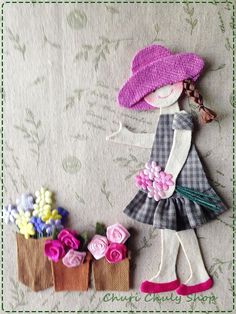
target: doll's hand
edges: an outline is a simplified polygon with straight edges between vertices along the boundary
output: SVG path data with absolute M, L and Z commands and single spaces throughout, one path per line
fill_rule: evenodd
M 176 186 L 175 182 L 174 185 L 170 186 L 169 187 L 167 191 L 165 191 L 165 195 L 166 196 L 162 197 L 162 199 L 166 199 L 172 196 L 175 190 Z
M 120 139 L 121 141 L 123 131 L 124 129 L 122 124 L 123 123 L 119 121 L 119 129 L 110 135 L 106 136 L 106 139 L 107 141 L 118 142 L 118 144 Z
M 106 137 L 106 140 L 109 141 L 120 144 L 124 144 L 134 146 L 145 148 L 151 148 L 152 146 L 155 134 L 143 133 L 134 133 L 129 130 L 119 122 L 119 128 L 117 131 Z

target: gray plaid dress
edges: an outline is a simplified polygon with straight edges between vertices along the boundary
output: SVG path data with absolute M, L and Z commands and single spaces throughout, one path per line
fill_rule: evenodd
M 156 201 L 152 198 L 148 197 L 145 191 L 139 190 L 133 199 L 125 209 L 124 213 L 130 217 L 140 222 L 152 225 L 156 228 L 163 229 L 170 229 L 178 231 L 194 228 L 206 223 L 214 218 L 227 209 L 222 201 L 219 208 L 216 212 L 212 211 L 181 195 L 176 192 L 169 198 Z M 156 161 L 164 170 L 172 147 L 174 129 L 193 129 L 193 123 L 191 114 L 181 111 L 175 114 L 169 114 L 161 115 L 158 124 L 150 158 L 151 161 Z M 176 185 L 190 188 L 196 191 L 218 197 L 216 193 L 209 184 L 194 144 L 192 144 L 186 161 L 176 181 Z

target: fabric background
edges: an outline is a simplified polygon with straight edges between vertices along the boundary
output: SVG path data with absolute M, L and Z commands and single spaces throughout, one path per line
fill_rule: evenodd
M 104 300 L 105 292 L 96 292 L 92 289 L 85 293 L 71 292 L 54 293 L 52 288 L 35 294 L 16 281 L 16 245 L 14 231 L 10 226 L 4 226 L 4 310 L 52 310 L 56 311 L 71 310 L 122 310 L 127 311 L 134 310 L 231 310 L 232 304 L 232 211 L 227 212 L 214 221 L 198 229 L 198 234 L 206 265 L 215 282 L 214 288 L 199 296 L 206 297 L 196 299 L 184 297 L 178 302 L 175 293 L 166 293 L 149 302 L 137 292 L 140 281 L 151 277 L 157 272 L 160 259 L 160 233 L 147 225 L 132 221 L 121 212 L 137 191 L 133 179 L 134 174 L 142 167 L 149 157 L 150 151 L 106 142 L 105 136 L 118 129 L 119 119 L 135 132 L 154 132 L 158 118 L 158 111 L 146 112 L 136 112 L 118 108 L 116 104 L 117 90 L 128 76 L 132 57 L 137 50 L 153 42 L 165 45 L 175 51 L 193 51 L 202 56 L 206 62 L 205 71 L 199 81 L 199 87 L 208 105 L 218 113 L 219 121 L 199 128 L 195 136 L 195 141 L 213 186 L 231 208 L 232 196 L 232 29 L 232 6 L 227 2 L 223 4 L 42 4 L 4 4 L 4 199 L 5 203 L 15 200 L 18 194 L 24 191 L 35 192 L 42 184 L 56 192 L 57 203 L 70 211 L 70 226 L 81 231 L 87 230 L 93 235 L 96 220 L 108 224 L 119 222 L 132 229 L 132 289 L 127 293 L 114 293 L 118 297 L 124 296 L 141 298 L 110 302 Z M 189 272 L 186 261 L 181 251 L 179 258 L 178 269 L 181 279 L 187 279 Z M 185 100 L 184 109 L 195 114 L 194 108 Z M 215 301 L 209 302 L 211 296 L 216 297 Z

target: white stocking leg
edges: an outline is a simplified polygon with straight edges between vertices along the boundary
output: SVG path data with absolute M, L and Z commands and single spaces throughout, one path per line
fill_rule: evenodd
M 179 245 L 179 241 L 177 237 L 176 236 L 176 231 L 166 229 L 162 229 L 164 230 L 161 230 L 161 260 L 159 269 L 158 273 L 149 281 L 161 283 L 173 281 L 177 279 L 176 272 L 176 261 L 178 253 Z
M 178 238 L 183 250 L 189 266 L 190 268 L 190 276 L 186 282 L 184 283 L 190 286 L 191 285 L 195 285 L 206 281 L 210 278 L 205 268 L 200 249 L 197 237 L 194 230 L 190 229 L 188 230 L 181 231 L 176 233 L 177 237 Z

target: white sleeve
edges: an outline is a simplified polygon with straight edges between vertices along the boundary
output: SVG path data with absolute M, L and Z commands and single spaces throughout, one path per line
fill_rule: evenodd
M 123 144 L 140 147 L 145 148 L 152 148 L 153 143 L 155 135 L 154 133 L 150 134 L 151 133 L 134 133 L 130 131 L 125 127 L 123 126 L 121 122 L 120 121 L 120 125 L 119 130 L 106 137 L 106 140 L 114 142 L 114 143 Z

